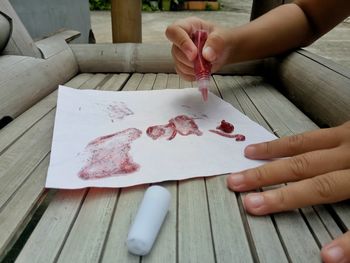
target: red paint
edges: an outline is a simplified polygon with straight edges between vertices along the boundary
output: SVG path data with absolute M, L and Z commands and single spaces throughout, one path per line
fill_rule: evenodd
M 139 169 L 139 165 L 133 162 L 132 158 L 129 153 L 132 142 L 141 136 L 142 132 L 135 128 L 128 128 L 128 129 L 104 136 L 99 137 L 90 142 L 85 149 L 89 157 L 88 156 L 87 164 L 79 171 L 78 176 L 83 179 L 94 179 L 127 174 L 137 171 Z
M 235 139 L 237 141 L 245 141 L 245 136 L 240 134 L 230 134 L 217 130 L 209 130 L 210 132 L 220 135 L 224 137 Z
M 113 102 L 113 103 L 107 106 L 107 108 L 108 114 L 111 119 L 112 122 L 117 119 L 120 120 L 129 115 L 135 114 L 130 110 L 124 102 Z
M 218 129 L 226 133 L 232 133 L 234 129 L 234 127 L 231 123 L 227 122 L 224 120 L 222 120 L 220 126 L 219 126 L 215 129 Z
M 194 68 L 196 79 L 199 83 L 199 90 L 201 91 L 202 95 L 204 101 L 206 101 L 208 97 L 208 88 L 209 78 L 211 74 L 211 63 L 205 59 L 204 58 L 202 54 L 203 48 L 206 41 L 208 37 L 208 32 L 205 30 L 198 30 L 193 33 L 192 32 L 191 38 L 198 50 L 197 52 L 197 56 L 194 61 Z
M 178 134 L 185 136 L 187 136 L 193 134 L 194 134 L 201 137 L 202 133 L 199 129 L 193 118 L 189 117 L 185 115 L 180 115 L 169 120 L 168 124 L 162 125 L 149 126 L 146 132 L 146 134 L 154 140 L 165 137 L 167 140 L 171 140 Z

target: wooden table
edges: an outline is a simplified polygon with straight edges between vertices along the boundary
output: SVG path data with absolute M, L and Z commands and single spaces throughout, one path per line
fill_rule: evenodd
M 57 93 L 54 91 L 19 117 L 7 127 L 0 131 L 0 169 L 1 173 L 0 196 L 0 255 L 13 246 L 20 251 L 16 262 L 279 262 L 320 262 L 320 247 L 350 227 L 349 203 L 342 203 L 331 206 L 316 206 L 268 216 L 254 217 L 245 213 L 242 204 L 242 198 L 245 194 L 233 193 L 226 188 L 226 175 L 162 183 L 171 193 L 172 199 L 170 211 L 153 248 L 150 254 L 141 258 L 128 253 L 125 243 L 128 231 L 144 193 L 148 185 L 119 189 L 99 189 L 95 188 L 79 190 L 43 190 L 49 160 Z M 286 136 L 318 127 L 285 97 L 260 76 L 233 76 L 213 75 L 211 90 L 262 126 L 279 136 Z M 69 86 L 81 89 L 120 90 L 144 90 L 191 87 L 193 83 L 182 81 L 176 74 L 156 73 L 124 73 L 116 74 L 96 73 L 81 73 L 65 84 Z M 18 235 L 25 227 L 26 220 L 32 219 L 28 213 L 35 213 L 34 220 L 18 240 Z M 18 227 L 17 218 L 23 218 L 23 224 Z M 40 204 L 40 211 L 32 209 Z M 12 249 L 10 255 L 16 255 L 16 251 Z

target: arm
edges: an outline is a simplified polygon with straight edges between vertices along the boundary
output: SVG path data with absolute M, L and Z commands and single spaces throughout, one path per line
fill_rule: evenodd
M 209 29 L 210 34 L 203 50 L 203 56 L 213 64 L 213 73 L 224 65 L 247 60 L 262 58 L 279 54 L 286 51 L 299 47 L 308 45 L 324 34 L 347 17 L 350 13 L 350 0 L 297 0 L 293 3 L 280 6 L 274 9 L 253 21 L 240 27 L 232 28 L 223 28 L 194 17 L 177 21 L 166 29 L 166 34 L 168 38 L 173 44 L 172 52 L 177 73 L 183 78 L 189 80 L 194 80 L 193 65 L 193 61 L 197 54 L 197 49 L 189 37 L 193 27 Z
M 280 6 L 251 22 L 241 27 L 231 29 L 230 40 L 232 48 L 227 63 L 237 62 L 252 59 L 261 58 L 278 54 L 299 47 L 308 45 L 327 32 L 347 17 L 350 13 L 350 1 L 346 0 L 330 0 L 326 1 L 312 0 L 298 0 L 293 3 Z

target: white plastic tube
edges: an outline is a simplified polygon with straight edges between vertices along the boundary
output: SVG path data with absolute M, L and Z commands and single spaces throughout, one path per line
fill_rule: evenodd
M 148 188 L 145 194 L 130 230 L 127 239 L 127 245 L 129 252 L 138 255 L 145 255 L 149 253 L 157 236 L 163 222 L 169 209 L 171 198 L 170 192 L 166 188 L 159 186 L 155 185 Z

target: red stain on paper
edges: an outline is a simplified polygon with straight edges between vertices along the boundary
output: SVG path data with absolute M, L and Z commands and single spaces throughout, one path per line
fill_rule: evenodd
M 149 126 L 146 132 L 148 136 L 155 140 L 161 138 L 166 138 L 167 140 L 171 140 L 178 134 L 179 134 L 183 136 L 187 136 L 193 134 L 194 134 L 201 137 L 202 133 L 199 129 L 197 124 L 195 123 L 194 119 L 185 115 L 180 115 L 169 120 L 168 124 L 162 125 Z
M 218 127 L 216 127 L 216 130 L 208 130 L 211 132 L 219 135 L 225 137 L 234 139 L 237 141 L 245 141 L 245 136 L 241 134 L 232 134 L 232 133 L 234 130 L 234 125 L 224 120 L 223 119 Z
M 87 163 L 79 172 L 78 176 L 84 180 L 103 178 L 113 176 L 124 175 L 132 173 L 138 170 L 140 166 L 132 160 L 130 155 L 131 143 L 141 136 L 142 132 L 138 129 L 134 128 L 128 128 L 128 129 L 108 135 L 96 138 L 87 145 L 85 149 L 88 155 Z
M 113 123 L 115 119 L 116 120 L 121 120 L 127 116 L 132 115 L 134 114 L 132 110 L 130 110 L 124 102 L 113 102 L 107 106 L 108 115 Z

